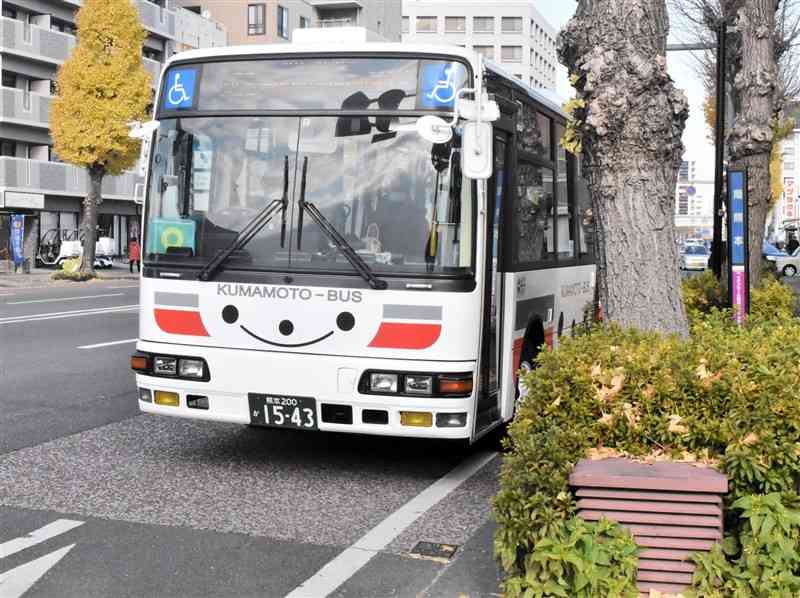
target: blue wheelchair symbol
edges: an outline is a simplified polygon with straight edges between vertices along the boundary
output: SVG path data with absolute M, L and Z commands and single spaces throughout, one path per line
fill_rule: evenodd
M 167 81 L 167 89 L 165 95 L 165 104 L 167 109 L 178 109 L 191 108 L 193 104 L 193 100 L 196 77 L 196 69 L 178 69 L 170 72 Z
M 460 64 L 452 63 L 438 63 L 423 65 L 420 104 L 420 108 L 453 108 L 458 89 L 464 78 L 464 69 Z

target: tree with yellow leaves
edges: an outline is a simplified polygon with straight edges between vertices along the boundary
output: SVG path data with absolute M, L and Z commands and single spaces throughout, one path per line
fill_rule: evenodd
M 83 255 L 80 272 L 93 276 L 97 220 L 97 207 L 102 201 L 102 182 L 106 175 L 117 176 L 134 165 L 138 157 L 139 141 L 130 138 L 127 123 L 143 119 L 151 100 L 150 77 L 142 63 L 142 47 L 147 35 L 140 24 L 138 12 L 131 0 L 85 0 L 77 15 L 78 44 L 58 73 L 57 96 L 52 105 L 50 125 L 56 154 L 66 162 L 86 168 L 89 178 L 89 191 L 83 203 Z

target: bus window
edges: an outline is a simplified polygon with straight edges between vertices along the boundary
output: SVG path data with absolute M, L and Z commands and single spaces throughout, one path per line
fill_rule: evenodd
M 557 194 L 556 227 L 559 259 L 572 259 L 575 255 L 575 244 L 574 240 L 575 230 L 574 224 L 575 202 L 570 200 L 568 181 L 568 169 L 570 165 L 567 159 L 566 151 L 559 143 L 556 150 L 557 154 Z M 560 141 L 564 133 L 564 127 L 558 123 L 556 127 L 556 140 Z
M 518 166 L 517 179 L 518 186 L 514 214 L 518 229 L 517 233 L 516 260 L 518 266 L 555 260 L 553 225 L 553 170 L 522 161 Z
M 592 210 L 591 199 L 587 183 L 583 176 L 581 163 L 581 159 L 576 159 L 575 178 L 576 211 L 579 218 L 580 258 L 586 258 L 593 259 L 595 254 L 595 224 Z
M 551 119 L 534 111 L 526 105 L 522 105 L 518 113 L 517 128 L 517 141 L 518 149 L 534 158 L 552 162 L 552 144 L 550 128 Z

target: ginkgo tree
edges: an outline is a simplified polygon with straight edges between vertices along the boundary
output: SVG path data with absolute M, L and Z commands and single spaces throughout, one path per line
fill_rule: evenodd
M 147 35 L 140 24 L 138 11 L 131 0 L 85 0 L 77 15 L 78 44 L 58 73 L 57 94 L 51 109 L 50 126 L 56 154 L 66 162 L 86 168 L 89 181 L 88 193 L 83 202 L 82 232 L 83 236 L 83 254 L 80 272 L 86 275 L 94 275 L 94 264 L 98 206 L 102 201 L 102 185 L 104 177 L 118 175 L 134 165 L 138 157 L 139 141 L 129 137 L 128 123 L 139 120 L 145 116 L 152 97 L 150 77 L 142 62 L 142 48 Z

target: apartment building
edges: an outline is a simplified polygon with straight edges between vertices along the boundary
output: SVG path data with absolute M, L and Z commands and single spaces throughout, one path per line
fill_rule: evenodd
M 231 45 L 276 43 L 291 43 L 293 31 L 298 28 L 321 27 L 363 27 L 378 34 L 389 41 L 399 42 L 401 38 L 400 26 L 401 16 L 401 0 L 181 0 L 177 0 L 181 6 L 223 24 L 228 32 Z
M 702 237 L 710 237 L 713 224 L 713 202 L 714 184 L 713 180 L 702 179 L 699 173 L 697 162 L 684 160 L 679 167 L 676 189 L 675 224 L 679 239 Z
M 800 103 L 789 103 L 785 109 L 786 116 L 794 119 L 796 125 L 793 131 L 779 143 L 782 163 L 782 173 L 783 193 L 772 209 L 771 217 L 768 222 L 768 238 L 773 241 L 787 241 L 786 231 L 800 229 L 800 191 L 798 187 L 798 172 L 800 172 L 800 164 L 797 157 L 800 152 Z
M 487 59 L 499 64 L 511 74 L 533 87 L 555 90 L 557 61 L 556 50 L 556 31 L 536 9 L 532 0 L 500 0 L 489 2 L 485 0 L 403 0 L 402 38 L 404 42 L 430 44 L 450 44 L 472 49 L 480 53 Z
M 38 242 L 50 229 L 77 230 L 80 224 L 82 200 L 87 191 L 88 181 L 84 169 L 60 162 L 53 151 L 49 128 L 49 114 L 57 71 L 76 43 L 75 16 L 83 0 L 0 0 L 0 69 L 2 73 L 0 92 L 0 253 L 7 244 L 9 214 L 25 214 L 25 252 L 28 257 L 35 255 Z M 139 10 L 141 21 L 148 34 L 143 51 L 144 66 L 151 73 L 154 91 L 163 63 L 175 52 L 190 48 L 227 45 L 227 36 L 223 27 L 194 13 L 175 7 L 172 0 L 131 0 Z M 114 237 L 118 254 L 124 254 L 129 236 L 139 234 L 138 206 L 132 201 L 136 176 L 133 172 L 106 179 L 103 188 L 104 202 L 99 208 L 99 225 L 103 234 Z

